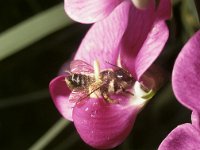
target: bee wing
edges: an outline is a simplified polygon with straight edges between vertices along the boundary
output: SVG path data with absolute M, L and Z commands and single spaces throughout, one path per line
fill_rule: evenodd
M 80 73 L 86 74 L 90 74 L 94 72 L 94 71 L 93 67 L 89 64 L 81 60 L 73 60 L 70 64 L 70 71 L 73 73 L 82 74 Z
M 69 102 L 74 103 L 78 102 L 82 100 L 82 98 L 86 98 L 88 94 L 88 91 L 83 89 L 81 90 L 73 90 L 70 95 L 69 98 Z

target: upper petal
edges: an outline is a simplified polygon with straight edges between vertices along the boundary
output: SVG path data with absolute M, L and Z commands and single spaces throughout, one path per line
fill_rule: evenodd
M 190 124 L 188 123 L 181 125 L 174 129 L 162 142 L 158 149 L 161 150 L 196 150 L 200 149 L 200 131 L 198 130 Z
M 164 21 L 160 21 L 155 23 L 152 29 L 148 35 L 147 38 L 141 48 L 136 58 L 135 65 L 135 69 L 137 77 L 138 80 L 141 76 L 150 66 L 160 54 L 162 52 L 163 48 L 164 47 L 169 35 L 168 27 L 166 25 Z
M 200 93 L 199 95 L 200 87 L 200 37 L 200 31 L 199 31 L 194 35 L 193 35 L 191 39 L 187 42 L 179 54 L 175 62 L 175 63 L 172 75 L 172 82 L 173 90 L 179 102 L 180 102 L 187 107 L 200 113 Z
M 81 137 L 86 143 L 95 148 L 102 149 L 109 149 L 115 147 L 123 142 L 126 137 L 127 137 L 131 130 L 137 115 L 141 107 L 133 106 L 128 106 L 124 104 L 110 104 L 101 99 L 90 99 L 81 107 L 75 107 L 73 113 L 73 117 L 75 126 L 77 130 Z
M 129 51 L 129 53 L 126 52 L 126 50 L 122 51 L 122 61 L 124 62 L 128 69 L 130 71 L 135 75 L 136 79 L 139 79 L 141 76 L 151 65 L 160 54 L 168 38 L 169 34 L 168 28 L 163 20 L 158 22 L 156 22 L 151 30 L 148 34 L 147 38 L 146 39 L 138 52 L 137 52 L 133 49 Z M 130 41 L 129 45 L 133 44 Z M 128 60 L 130 61 L 125 61 Z
M 65 4 L 64 6 L 66 13 L 74 20 L 83 23 L 92 23 L 100 20 L 104 18 L 110 14 L 117 5 L 121 3 L 122 0 L 64 0 Z
M 123 67 L 130 71 L 136 78 L 135 66 L 136 58 L 136 57 L 144 42 L 147 37 L 147 36 L 151 29 L 155 19 L 156 14 L 155 11 L 154 4 L 152 3 L 150 3 L 147 8 L 143 10 L 135 8 L 133 4 L 131 8 L 129 11 L 128 25 L 126 31 L 124 35 L 120 47 L 121 45 L 120 57 L 121 55 L 121 60 Z
M 116 64 L 119 52 L 119 44 L 124 33 L 126 29 L 128 20 L 128 15 L 129 9 L 132 4 L 128 1 L 124 1 L 106 18 L 103 20 L 94 24 L 88 32 L 82 42 L 76 54 L 74 59 L 79 59 L 85 61 L 90 64 L 92 64 L 94 60 L 98 59 L 100 62 L 101 66 L 100 66 L 102 69 L 111 67 L 112 66 L 105 62 L 107 61 L 113 64 Z
M 70 93 L 70 91 L 67 86 L 65 80 L 65 76 L 63 75 L 61 76 L 59 76 L 52 80 L 49 85 L 50 93 L 54 103 L 59 112 L 61 113 L 63 117 L 69 120 L 73 121 L 72 116 L 72 111 L 75 104 L 76 103 L 70 103 L 68 100 Z

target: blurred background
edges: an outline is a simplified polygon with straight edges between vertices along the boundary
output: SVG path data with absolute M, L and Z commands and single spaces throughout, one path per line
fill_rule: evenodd
M 63 0 L 48 0 L 48 2 L 44 0 L 7 0 L 1 2 L 0 9 L 0 90 L 0 150 L 22 150 L 26 149 L 35 150 L 39 149 L 58 150 L 78 149 L 92 150 L 92 148 L 86 145 L 80 138 L 72 124 L 63 119 L 54 106 L 50 97 L 48 89 L 48 84 L 58 73 L 61 66 L 66 62 L 70 60 L 90 26 L 72 22 L 63 11 Z M 171 87 L 170 77 L 174 61 L 181 48 L 188 39 L 199 28 L 199 24 L 195 4 L 192 0 L 173 0 L 173 17 L 167 22 L 170 29 L 170 38 L 163 52 L 156 62 L 164 69 L 169 79 L 157 94 L 147 105 L 138 116 L 134 127 L 131 133 L 125 142 L 116 148 L 116 150 L 152 150 L 156 149 L 165 136 L 175 127 L 180 123 L 190 122 L 190 116 L 191 112 L 179 104 L 173 94 Z

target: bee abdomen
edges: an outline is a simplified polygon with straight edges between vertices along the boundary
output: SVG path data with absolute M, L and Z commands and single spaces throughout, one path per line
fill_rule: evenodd
M 73 87 L 82 87 L 87 86 L 90 79 L 90 77 L 85 75 L 79 74 L 72 74 L 71 76 L 67 76 L 69 77 L 67 78 L 71 85 L 72 83 Z

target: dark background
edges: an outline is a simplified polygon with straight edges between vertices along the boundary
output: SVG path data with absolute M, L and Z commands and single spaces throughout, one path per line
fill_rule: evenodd
M 6 58 L 0 62 L 0 150 L 11 150 L 15 149 L 20 150 L 27 149 L 32 145 L 61 117 L 54 106 L 50 97 L 48 90 L 48 84 L 57 74 L 60 68 L 64 62 L 71 58 L 72 53 L 75 52 L 85 34 L 90 26 L 76 23 L 64 28 L 21 50 L 21 51 Z M 114 149 L 121 150 L 152 150 L 156 149 L 164 137 L 174 128 L 179 124 L 186 122 L 190 122 L 190 116 L 191 112 L 178 103 L 172 92 L 170 77 L 174 61 L 184 43 L 197 28 L 196 19 L 187 1 L 174 1 L 173 10 L 173 16 L 171 20 L 167 22 L 170 29 L 170 38 L 160 58 L 156 61 L 165 71 L 169 79 L 163 87 L 158 93 L 147 105 L 138 116 L 134 127 L 126 142 Z M 61 0 L 7 0 L 1 2 L 0 9 L 0 33 L 31 17 L 53 6 L 62 2 Z M 69 124 L 45 149 L 65 150 L 63 149 L 93 149 L 82 142 L 75 130 L 73 124 Z M 190 15 L 188 19 L 185 14 Z

